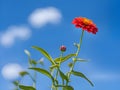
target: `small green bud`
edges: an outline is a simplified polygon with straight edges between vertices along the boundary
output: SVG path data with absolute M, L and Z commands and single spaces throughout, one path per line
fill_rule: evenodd
M 68 66 L 71 68 L 73 65 L 74 64 L 70 62 L 69 64 L 68 62 Z

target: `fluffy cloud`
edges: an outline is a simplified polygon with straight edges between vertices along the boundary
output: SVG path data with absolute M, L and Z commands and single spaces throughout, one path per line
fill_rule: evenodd
M 53 7 L 50 7 L 46 8 L 41 8 L 37 9 L 30 15 L 28 19 L 30 24 L 35 27 L 37 28 L 40 27 L 44 26 L 49 23 L 51 24 L 55 24 L 59 23 L 62 17 L 62 16 L 59 10 Z
M 28 27 L 21 26 L 17 27 L 19 26 L 13 26 L 9 27 L 6 31 L 7 32 L 2 33 L 0 36 L 0 44 L 6 47 L 9 47 L 13 45 L 16 39 L 25 40 L 29 38 L 31 34 L 31 32 Z
M 34 27 L 39 28 L 43 26 L 45 26 L 45 25 L 50 23 L 51 24 L 55 24 L 59 23 L 62 17 L 62 16 L 59 10 L 53 7 L 50 7 L 46 8 L 41 8 L 37 9 L 34 11 L 33 12 L 28 18 L 30 24 Z M 12 27 L 8 27 L 8 29 L 4 32 L 0 34 L 0 45 L 4 46 L 5 47 L 10 47 L 15 43 L 16 39 L 25 40 L 29 38 L 31 34 L 31 29 L 30 31 L 29 27 L 19 26 L 10 26 Z
M 21 66 L 18 64 L 8 64 L 4 66 L 1 73 L 2 73 L 3 77 L 6 79 L 12 80 L 17 78 L 19 76 L 19 72 L 23 70 Z

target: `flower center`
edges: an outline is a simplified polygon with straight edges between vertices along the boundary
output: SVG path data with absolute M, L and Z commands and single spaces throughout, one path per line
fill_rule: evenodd
M 84 18 L 83 21 L 84 24 L 87 25 L 92 23 L 92 21 L 88 19 Z

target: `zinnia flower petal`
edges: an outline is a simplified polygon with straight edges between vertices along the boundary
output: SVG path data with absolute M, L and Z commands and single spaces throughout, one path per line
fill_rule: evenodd
M 82 28 L 82 30 L 85 30 L 91 33 L 96 34 L 98 31 L 98 29 L 94 23 L 90 20 L 86 18 L 82 17 L 77 17 L 73 19 L 72 24 L 74 24 L 76 28 Z

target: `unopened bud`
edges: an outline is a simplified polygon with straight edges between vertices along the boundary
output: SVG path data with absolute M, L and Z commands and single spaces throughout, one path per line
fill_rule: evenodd
M 64 52 L 66 51 L 66 46 L 62 45 L 60 48 L 61 51 Z
M 74 64 L 70 62 L 69 64 L 68 62 L 68 66 L 71 68 L 73 65 Z

